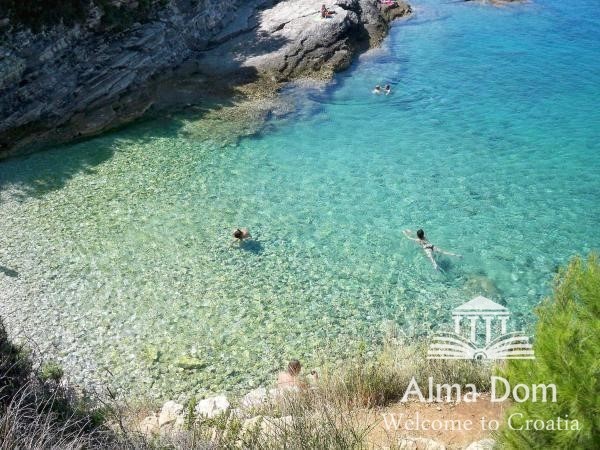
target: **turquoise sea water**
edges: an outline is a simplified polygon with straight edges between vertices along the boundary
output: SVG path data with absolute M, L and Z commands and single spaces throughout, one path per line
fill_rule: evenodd
M 450 320 L 451 309 L 480 293 L 504 304 L 513 312 L 513 326 L 531 329 L 533 307 L 548 292 L 555 269 L 573 255 L 589 253 L 600 245 L 600 8 L 596 0 L 583 0 L 572 3 L 546 0 L 500 8 L 480 4 L 418 0 L 413 18 L 396 23 L 382 47 L 364 55 L 326 89 L 291 88 L 284 94 L 299 107 L 292 115 L 272 119 L 263 133 L 227 146 L 215 141 L 202 117 L 146 122 L 87 141 L 0 164 L 0 308 L 13 334 L 30 337 L 60 360 L 76 382 L 107 382 L 138 393 L 166 397 L 197 391 L 243 390 L 263 384 L 292 356 L 314 365 L 348 356 L 363 342 L 373 351 L 393 322 L 409 337 L 434 331 Z M 435 272 L 416 244 L 401 237 L 401 229 L 423 227 L 434 244 L 463 255 L 464 259 L 440 258 L 444 273 Z M 240 248 L 230 246 L 232 229 L 239 226 L 249 227 L 255 239 Z M 181 356 L 198 357 L 206 367 L 190 372 L 176 367 Z M 392 84 L 391 96 L 371 95 L 374 84 Z

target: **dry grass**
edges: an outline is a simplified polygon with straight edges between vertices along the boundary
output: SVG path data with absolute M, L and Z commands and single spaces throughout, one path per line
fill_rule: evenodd
M 253 409 L 234 413 L 209 420 L 187 420 L 188 426 L 186 430 L 154 440 L 153 444 L 160 448 L 184 449 L 201 448 L 237 449 L 241 448 L 258 449 L 359 449 L 368 448 L 367 438 L 379 419 L 377 414 L 365 414 L 365 410 L 378 408 L 401 398 L 413 376 L 426 396 L 428 377 L 432 377 L 435 383 L 475 384 L 479 393 L 488 388 L 492 367 L 477 362 L 463 361 L 430 361 L 425 358 L 426 344 L 410 345 L 395 340 L 388 342 L 377 358 L 370 360 L 360 356 L 346 362 L 343 367 L 324 369 L 318 384 L 300 392 L 290 392 L 277 400 Z
M 33 368 L 29 357 L 9 342 L 0 323 L 0 450 L 17 449 L 174 449 L 240 449 L 361 449 L 367 447 L 367 437 L 377 422 L 365 420 L 364 409 L 380 407 L 401 398 L 413 377 L 427 396 L 428 377 L 432 377 L 435 383 L 475 384 L 478 391 L 485 391 L 488 386 L 491 367 L 472 361 L 427 361 L 425 344 L 409 344 L 390 338 L 377 358 L 368 358 L 361 354 L 337 367 L 324 368 L 318 383 L 310 388 L 296 393 L 291 392 L 272 402 L 250 411 L 239 411 L 208 420 L 196 420 L 191 413 L 193 405 L 189 408 L 185 429 L 160 436 L 145 436 L 136 431 L 135 408 L 120 405 L 115 398 L 95 399 L 95 405 L 103 405 L 100 410 L 93 408 L 91 403 L 84 402 L 61 384 L 58 378 L 59 370 L 39 370 Z
M 434 384 L 445 383 L 462 385 L 474 384 L 479 392 L 489 390 L 490 377 L 492 372 L 492 366 L 483 362 L 458 360 L 452 361 L 426 359 L 426 342 L 409 344 L 395 340 L 387 343 L 379 356 L 371 360 L 360 356 L 346 363 L 344 367 L 327 370 L 322 376 L 321 389 L 328 392 L 327 396 L 343 399 L 355 407 L 368 407 L 383 406 L 402 397 L 413 376 L 424 395 L 428 395 L 428 378 L 432 377 Z

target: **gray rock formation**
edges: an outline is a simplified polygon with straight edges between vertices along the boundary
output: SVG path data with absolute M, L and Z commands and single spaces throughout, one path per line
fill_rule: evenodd
M 386 33 L 389 21 L 410 13 L 410 7 L 401 1 L 395 6 L 382 6 L 378 0 L 340 0 L 325 4 L 336 13 L 330 18 L 322 19 L 318 11 L 323 0 L 289 0 L 273 4 L 272 0 L 170 0 L 152 19 L 144 23 L 135 23 L 120 32 L 103 30 L 99 25 L 99 8 L 92 8 L 86 23 L 67 28 L 61 25 L 42 32 L 21 31 L 8 33 L 0 45 L 0 159 L 33 151 L 42 146 L 97 134 L 131 121 L 148 113 L 229 96 L 235 86 L 267 79 L 274 85 L 302 76 L 324 76 L 347 67 L 356 52 L 378 43 Z
M 225 413 L 229 410 L 230 404 L 226 396 L 220 395 L 201 400 L 196 406 L 194 411 L 197 418 L 212 418 Z
M 478 441 L 474 442 L 468 445 L 465 449 L 466 450 L 493 450 L 493 449 L 496 444 L 496 442 L 492 439 L 487 438 L 489 439 L 485 439 Z

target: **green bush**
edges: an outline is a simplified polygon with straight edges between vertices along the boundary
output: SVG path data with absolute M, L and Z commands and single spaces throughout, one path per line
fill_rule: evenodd
M 42 381 L 50 381 L 59 382 L 63 376 L 64 372 L 61 366 L 57 363 L 52 361 L 48 361 L 41 366 L 39 375 Z
M 89 9 L 89 2 L 84 0 L 46 0 L 42 1 L 36 0 L 0 0 L 0 8 L 13 24 L 34 30 L 39 31 L 44 27 L 58 24 L 62 21 L 65 25 L 69 26 L 75 23 L 83 21 L 86 17 Z
M 102 11 L 102 17 L 101 22 L 104 29 L 115 31 L 122 31 L 135 22 L 144 22 L 152 18 L 154 13 L 169 2 L 165 0 L 138 0 L 136 7 L 127 7 L 119 4 L 115 5 L 111 0 L 43 0 L 0 0 L 0 19 L 8 18 L 11 25 L 17 28 L 31 29 L 34 33 L 61 23 L 68 27 L 78 23 L 83 23 L 87 19 L 91 6 L 98 5 Z
M 44 364 L 39 371 L 34 370 L 30 354 L 21 347 L 12 343 L 9 339 L 1 319 L 0 322 L 0 450 L 25 449 L 68 448 L 77 449 L 113 448 L 113 443 L 117 443 L 117 437 L 103 425 L 104 419 L 98 416 L 99 410 L 93 409 L 83 400 L 76 399 L 72 393 L 56 382 L 62 375 L 62 369 L 54 363 Z
M 516 403 L 507 411 L 507 418 L 513 414 L 512 427 L 505 424 L 498 437 L 502 448 L 513 449 L 536 448 L 559 449 L 597 449 L 600 442 L 600 387 L 599 383 L 600 361 L 599 349 L 600 325 L 600 267 L 597 256 L 593 255 L 585 261 L 578 257 L 573 259 L 566 269 L 559 271 L 555 283 L 553 295 L 544 301 L 536 310 L 538 318 L 534 346 L 536 359 L 531 361 L 510 360 L 501 375 L 508 379 L 511 386 L 521 383 L 528 385 L 555 383 L 557 392 L 556 402 L 534 402 L 530 400 L 522 403 Z M 514 428 L 527 427 L 527 421 L 541 420 L 545 423 L 552 420 L 556 423 L 558 418 L 578 421 L 579 430 L 519 430 Z

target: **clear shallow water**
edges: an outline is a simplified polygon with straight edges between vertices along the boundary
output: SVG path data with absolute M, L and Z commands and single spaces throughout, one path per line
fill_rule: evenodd
M 415 17 L 395 25 L 383 47 L 365 55 L 325 91 L 293 89 L 286 93 L 300 105 L 295 115 L 272 120 L 266 132 L 235 145 L 220 145 L 203 118 L 144 123 L 88 141 L 1 164 L 0 309 L 13 333 L 29 335 L 58 358 L 77 381 L 105 381 L 137 393 L 167 397 L 190 391 L 244 390 L 266 382 L 292 356 L 316 365 L 350 354 L 364 341 L 374 349 L 393 321 L 409 336 L 424 334 L 450 319 L 450 310 L 476 294 L 488 295 L 510 307 L 517 326 L 531 326 L 533 307 L 548 291 L 555 268 L 576 254 L 599 248 L 600 136 L 600 12 L 597 2 L 585 0 L 573 5 L 549 0 L 503 8 L 461 3 L 415 2 Z M 441 258 L 445 273 L 434 272 L 417 245 L 401 237 L 400 229 L 424 227 L 433 243 L 464 255 L 464 260 Z M 235 226 L 249 226 L 256 240 L 240 249 L 230 246 L 230 233 Z M 175 366 L 180 356 L 195 356 L 207 364 L 201 371 L 184 371 Z M 393 85 L 393 95 L 377 97 L 369 93 L 375 83 Z

